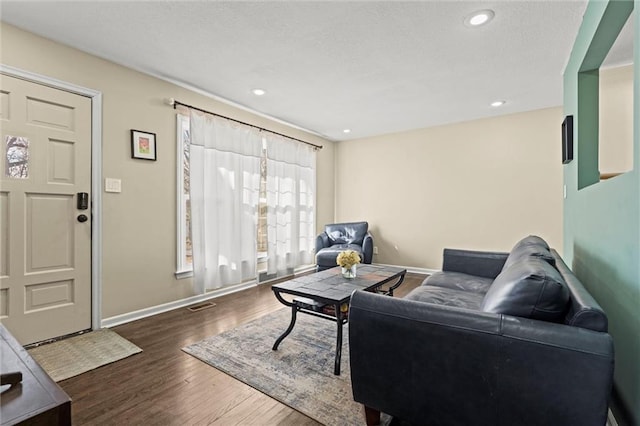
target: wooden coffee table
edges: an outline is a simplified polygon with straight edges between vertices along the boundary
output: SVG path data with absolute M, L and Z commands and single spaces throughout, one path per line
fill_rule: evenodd
M 348 307 L 352 293 L 356 290 L 372 291 L 392 296 L 394 291 L 403 281 L 406 273 L 406 269 L 396 267 L 361 264 L 357 266 L 357 276 L 352 279 L 343 278 L 341 274 L 341 268 L 337 267 L 292 279 L 272 286 L 276 298 L 285 305 L 291 307 L 291 320 L 289 326 L 273 345 L 273 350 L 277 350 L 280 344 L 292 331 L 296 322 L 297 313 L 300 312 L 336 322 L 337 326 L 336 348 L 334 374 L 340 375 L 341 356 L 343 327 L 348 321 Z M 291 301 L 284 299 L 283 294 L 295 296 Z M 382 286 L 391 283 L 388 288 L 382 290 Z

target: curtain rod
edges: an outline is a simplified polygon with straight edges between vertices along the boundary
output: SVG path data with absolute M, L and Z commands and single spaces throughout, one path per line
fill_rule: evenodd
M 178 101 L 172 98 L 168 98 L 170 99 L 166 99 L 166 103 L 173 106 L 174 110 L 179 105 L 208 114 L 223 118 L 231 121 L 252 127 L 264 131 L 277 135 L 285 137 L 311 146 L 315 149 L 321 149 L 324 147 L 306 141 L 289 136 L 258 126 L 238 120 L 233 118 L 209 111 Z

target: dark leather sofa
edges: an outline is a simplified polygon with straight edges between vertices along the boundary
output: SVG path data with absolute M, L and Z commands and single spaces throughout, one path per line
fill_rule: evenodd
M 362 263 L 371 264 L 373 256 L 373 238 L 371 234 L 368 230 L 368 222 L 364 221 L 362 222 L 338 223 L 325 225 L 325 230 L 316 237 L 316 255 L 317 271 L 320 271 L 337 266 L 336 259 L 340 252 L 348 250 L 353 250 L 359 253 Z
M 485 252 L 444 249 L 443 270 L 429 277 L 403 299 L 356 291 L 352 296 L 349 312 L 349 332 L 351 376 L 354 399 L 364 405 L 368 424 L 376 424 L 380 410 L 413 425 L 577 425 L 605 425 L 614 369 L 614 353 L 612 337 L 607 333 L 607 318 L 603 310 L 569 269 L 555 250 L 549 249 L 543 240 L 530 236 L 519 242 L 510 253 Z

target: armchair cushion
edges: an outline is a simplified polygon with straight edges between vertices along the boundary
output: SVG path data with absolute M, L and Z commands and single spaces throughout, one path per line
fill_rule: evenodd
M 486 294 L 481 307 L 482 311 L 549 321 L 562 321 L 567 308 L 570 295 L 569 290 L 564 280 L 556 269 L 545 261 L 534 257 L 528 257 L 514 263 L 500 273 L 496 278 Z
M 321 266 L 326 266 L 333 267 L 337 266 L 336 260 L 339 253 L 346 250 L 351 250 L 355 251 L 360 255 L 361 259 L 364 259 L 363 251 L 361 246 L 353 244 L 336 244 L 322 249 L 316 253 L 316 263 Z

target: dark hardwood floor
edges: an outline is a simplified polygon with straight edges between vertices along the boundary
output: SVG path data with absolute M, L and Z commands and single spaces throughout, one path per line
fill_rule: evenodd
M 283 307 L 274 297 L 269 285 L 262 285 L 251 289 L 214 299 L 215 307 L 195 312 L 182 308 L 119 326 L 112 329 L 144 350 L 143 352 L 59 383 L 72 399 L 72 419 L 74 425 L 94 424 L 99 425 L 197 425 L 205 424 L 228 425 L 318 425 L 315 421 L 218 370 L 181 351 L 182 347 L 228 330 Z M 417 274 L 407 274 L 405 281 L 395 292 L 396 297 L 401 297 L 420 284 L 425 277 Z

